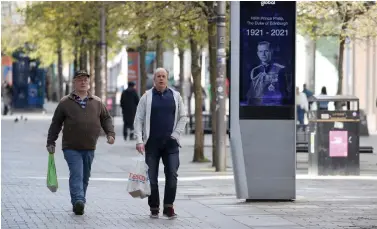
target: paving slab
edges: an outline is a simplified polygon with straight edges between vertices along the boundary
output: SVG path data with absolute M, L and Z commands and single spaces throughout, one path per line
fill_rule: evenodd
M 121 136 L 122 130 L 121 120 L 115 119 L 116 131 L 118 135 L 115 145 L 109 146 L 104 138 L 100 138 L 93 165 L 92 174 L 88 190 L 88 201 L 84 216 L 75 216 L 71 211 L 68 184 L 68 169 L 62 153 L 59 149 L 61 140 L 57 140 L 56 164 L 60 187 L 56 193 L 52 193 L 46 188 L 47 155 L 45 143 L 51 115 L 28 115 L 28 120 L 15 123 L 11 117 L 3 117 L 1 123 L 1 161 L 2 173 L 1 178 L 2 192 L 1 219 L 2 228 L 146 228 L 210 228 L 239 229 L 247 228 L 262 229 L 298 229 L 307 228 L 326 229 L 355 228 L 370 229 L 377 228 L 377 154 L 361 154 L 361 164 L 362 176 L 350 179 L 335 179 L 314 178 L 307 176 L 307 154 L 298 154 L 297 173 L 297 200 L 289 202 L 256 202 L 247 203 L 236 198 L 231 165 L 224 173 L 216 173 L 209 163 L 192 163 L 194 139 L 191 135 L 183 136 L 183 145 L 180 154 L 179 184 L 175 206 L 179 217 L 175 220 L 160 219 L 154 220 L 149 218 L 147 200 L 132 199 L 126 191 L 128 173 L 137 155 L 133 142 L 124 142 Z M 160 166 L 160 189 L 162 196 L 164 187 L 163 166 Z M 205 155 L 211 159 L 211 147 L 205 147 Z M 205 136 L 206 145 L 211 143 L 211 137 Z M 368 142 L 372 142 L 377 136 L 370 136 Z M 228 165 L 232 163 L 228 153 Z

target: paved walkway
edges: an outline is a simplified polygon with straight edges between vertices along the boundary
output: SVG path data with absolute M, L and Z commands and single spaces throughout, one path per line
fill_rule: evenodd
M 51 117 L 30 115 L 27 121 L 14 122 L 10 117 L 4 117 L 1 124 L 2 136 L 1 140 L 2 152 L 2 228 L 118 228 L 201 228 L 208 229 L 213 228 L 236 229 L 252 228 L 257 229 L 295 229 L 302 228 L 330 229 L 349 228 L 368 229 L 377 228 L 377 154 L 361 154 L 362 179 L 345 180 L 341 179 L 312 179 L 307 176 L 307 155 L 298 153 L 297 174 L 297 200 L 293 202 L 260 202 L 248 203 L 236 199 L 231 166 L 225 173 L 214 173 L 209 163 L 197 164 L 191 163 L 193 152 L 193 136 L 184 136 L 179 175 L 179 186 L 175 205 L 179 218 L 172 220 L 161 219 L 155 220 L 149 218 L 147 200 L 132 199 L 126 191 L 128 170 L 137 154 L 134 149 L 134 143 L 124 142 L 121 138 L 121 119 L 115 121 L 118 138 L 113 146 L 107 145 L 104 138 L 100 138 L 92 171 L 92 177 L 88 191 L 88 202 L 85 216 L 75 216 L 71 211 L 68 186 L 68 169 L 61 152 L 56 153 L 57 169 L 59 180 L 59 191 L 53 194 L 46 188 L 47 154 L 45 148 L 46 133 Z M 373 136 L 363 140 L 377 144 L 377 137 Z M 163 191 L 163 170 L 160 166 L 161 191 Z M 205 153 L 210 158 L 211 148 L 206 146 Z M 209 135 L 206 139 L 206 144 L 210 144 L 211 140 Z M 230 156 L 227 163 L 231 165 Z M 60 140 L 58 140 L 58 148 L 60 148 Z

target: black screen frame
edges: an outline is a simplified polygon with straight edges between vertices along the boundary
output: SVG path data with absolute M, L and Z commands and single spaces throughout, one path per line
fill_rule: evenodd
M 239 119 L 246 120 L 295 120 L 296 107 L 295 102 L 295 98 L 293 98 L 293 105 L 273 106 L 241 106 L 240 103 L 238 104 L 239 110 Z M 282 4 L 292 4 L 295 13 L 293 22 L 289 22 L 293 28 L 294 34 L 291 45 L 294 53 L 292 63 L 292 74 L 291 89 L 294 97 L 295 93 L 296 83 L 296 30 L 296 10 L 297 6 L 295 1 L 287 1 L 285 2 L 275 2 Z M 243 76 L 241 66 L 243 56 L 242 39 L 241 28 L 239 28 L 240 33 L 239 40 L 240 65 L 239 66 L 239 77 L 240 89 L 241 87 L 243 81 L 242 76 Z M 255 8 L 255 2 L 241 1 L 240 4 L 240 8 L 247 7 L 247 4 L 253 5 Z M 239 17 L 241 21 L 241 11 Z M 239 90 L 240 95 L 242 90 Z M 241 99 L 241 95 L 238 97 Z M 248 8 L 253 8 L 249 6 Z

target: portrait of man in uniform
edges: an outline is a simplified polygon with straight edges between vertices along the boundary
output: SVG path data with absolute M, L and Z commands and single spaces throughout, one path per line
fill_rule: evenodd
M 287 85 L 285 73 L 285 66 L 278 63 L 272 62 L 273 51 L 270 43 L 266 41 L 258 42 L 257 49 L 257 55 L 260 61 L 260 64 L 252 69 L 250 75 L 250 79 L 249 88 L 246 96 L 248 105 L 282 105 L 282 101 L 287 94 Z

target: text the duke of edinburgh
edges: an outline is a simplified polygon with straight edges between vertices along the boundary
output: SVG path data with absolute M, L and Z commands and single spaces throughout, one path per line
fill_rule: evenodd
M 252 16 L 251 15 L 250 20 L 247 21 L 247 25 L 255 26 L 287 26 L 288 24 L 289 23 L 285 21 L 283 17 L 279 16 L 269 17 L 264 17 Z

